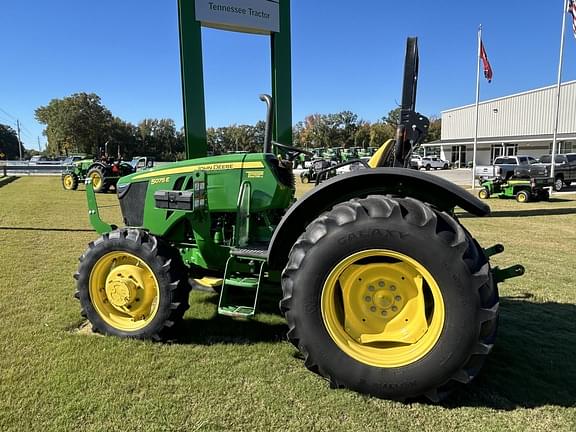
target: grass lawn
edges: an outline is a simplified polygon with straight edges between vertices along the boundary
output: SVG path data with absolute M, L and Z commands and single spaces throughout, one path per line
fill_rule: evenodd
M 97 237 L 88 224 L 84 191 L 64 192 L 57 177 L 23 177 L 0 188 L 0 431 L 101 431 L 290 430 L 394 431 L 417 430 L 576 431 L 576 297 L 576 195 L 565 195 L 548 203 L 518 204 L 514 201 L 492 199 L 493 216 L 489 218 L 462 217 L 462 222 L 485 247 L 498 242 L 506 244 L 506 253 L 493 258 L 493 265 L 525 264 L 527 275 L 501 284 L 501 317 L 498 341 L 480 377 L 441 406 L 422 403 L 403 404 L 366 397 L 349 391 L 329 389 L 328 383 L 305 368 L 295 349 L 285 339 L 285 321 L 271 309 L 250 322 L 215 316 L 217 295 L 193 291 L 190 310 L 186 313 L 184 325 L 173 343 L 164 344 L 95 336 L 76 330 L 82 322 L 71 276 L 87 243 Z M 115 194 L 98 195 L 102 217 L 108 221 L 119 220 Z

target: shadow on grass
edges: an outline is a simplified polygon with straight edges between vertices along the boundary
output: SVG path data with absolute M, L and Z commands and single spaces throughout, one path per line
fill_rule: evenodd
M 288 328 L 286 324 L 282 323 L 273 324 L 251 319 L 233 319 L 229 317 L 216 315 L 216 310 L 214 317 L 209 319 L 185 319 L 172 334 L 172 343 L 181 344 L 189 344 L 210 345 L 222 343 L 241 344 L 250 344 L 264 342 L 278 342 L 286 339 Z M 266 292 L 260 298 L 258 304 L 258 313 L 270 314 L 280 316 L 278 303 L 279 296 Z M 251 305 L 254 297 L 247 293 L 236 295 L 234 304 L 243 305 Z M 217 308 L 220 295 L 214 293 L 203 298 L 199 301 L 213 305 Z
M 576 357 L 576 305 L 556 303 L 535 303 L 514 298 L 502 298 L 499 332 L 496 344 L 481 373 L 476 381 L 455 393 L 443 406 L 453 408 L 464 406 L 485 407 L 501 410 L 512 410 L 518 408 L 530 408 L 548 405 L 571 407 L 576 406 L 576 369 L 573 364 Z
M 0 226 L 0 230 L 5 230 L 28 231 L 34 231 L 57 232 L 94 232 L 94 229 L 72 228 L 51 228 L 29 227 L 14 227 Z
M 539 209 L 511 210 L 495 211 L 490 214 L 487 218 L 510 217 L 519 217 L 542 216 L 565 215 L 576 214 L 576 208 L 561 208 Z M 463 213 L 457 215 L 459 219 L 470 218 L 477 218 L 477 216 L 467 213 Z
M 513 410 L 519 408 L 531 408 L 549 405 L 572 407 L 576 406 L 576 369 L 573 365 L 576 354 L 576 305 L 556 303 L 537 303 L 529 301 L 531 294 L 501 298 L 501 316 L 497 342 L 480 375 L 474 382 L 455 391 L 443 405 L 445 408 L 474 407 L 486 407 L 498 410 Z M 271 324 L 250 320 L 235 320 L 225 317 L 216 316 L 208 320 L 192 319 L 185 320 L 179 328 L 173 343 L 208 345 L 224 343 L 245 345 L 262 342 L 277 342 L 286 340 L 287 325 L 283 324 Z M 261 305 L 263 309 L 279 313 L 277 300 L 267 296 Z M 217 306 L 219 296 L 215 294 L 200 300 Z
M 0 188 L 9 184 L 19 179 L 21 177 L 13 176 L 6 176 L 8 177 L 4 177 L 0 178 Z

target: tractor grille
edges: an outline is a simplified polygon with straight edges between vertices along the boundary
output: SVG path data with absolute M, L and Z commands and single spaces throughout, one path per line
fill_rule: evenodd
M 143 222 L 144 211 L 148 182 L 146 181 L 128 184 L 125 188 L 118 189 L 118 195 L 122 212 L 125 225 L 130 226 L 142 226 Z

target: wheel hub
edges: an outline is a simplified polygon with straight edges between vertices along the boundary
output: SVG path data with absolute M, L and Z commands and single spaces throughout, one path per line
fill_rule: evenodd
M 122 265 L 114 269 L 107 277 L 105 288 L 106 295 L 111 305 L 120 310 L 130 310 L 139 302 L 138 291 L 143 288 L 143 284 L 142 280 L 143 274 L 143 269 L 132 265 Z

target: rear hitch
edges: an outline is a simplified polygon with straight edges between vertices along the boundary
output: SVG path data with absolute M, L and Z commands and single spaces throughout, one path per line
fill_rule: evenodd
M 517 264 L 503 269 L 501 269 L 498 267 L 493 267 L 492 271 L 494 282 L 497 283 L 503 282 L 508 279 L 521 276 L 525 273 L 525 268 L 521 265 Z
M 492 246 L 484 249 L 483 250 L 483 251 L 486 257 L 487 258 L 503 252 L 505 247 L 501 244 L 496 244 Z
M 85 183 L 86 187 L 86 191 L 88 210 L 89 219 L 90 223 L 94 229 L 98 234 L 103 234 L 112 231 L 117 228 L 115 225 L 108 224 L 103 221 L 100 217 L 96 198 L 94 190 L 92 184 L 92 178 L 86 178 Z

